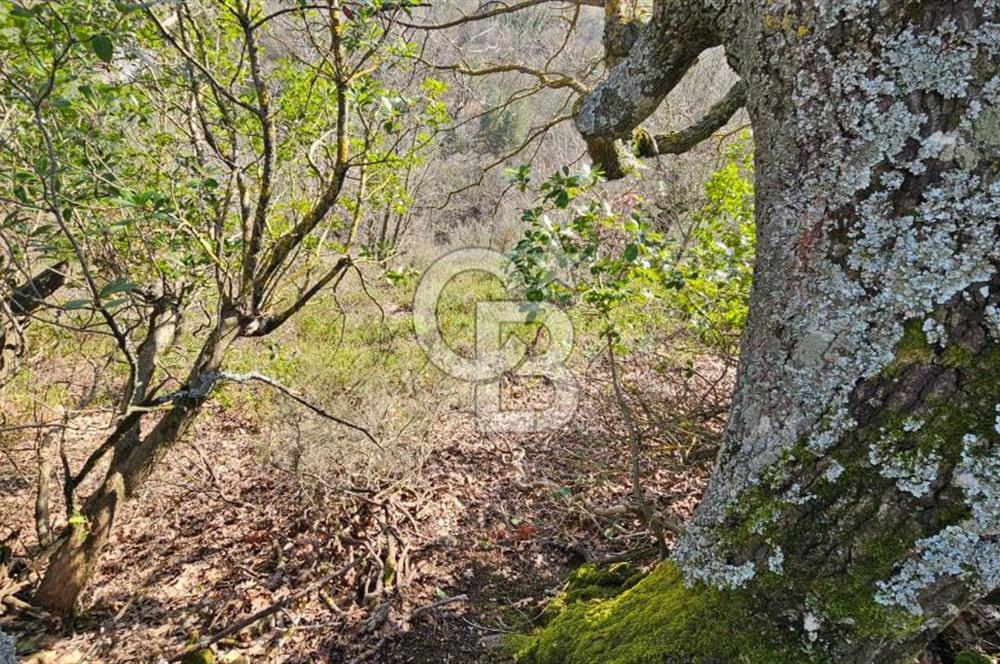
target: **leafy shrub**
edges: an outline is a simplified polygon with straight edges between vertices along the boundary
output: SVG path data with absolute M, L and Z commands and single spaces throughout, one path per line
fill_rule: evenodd
M 532 301 L 548 301 L 567 306 L 583 305 L 600 315 L 606 324 L 601 334 L 619 345 L 624 319 L 619 310 L 654 302 L 666 305 L 682 323 L 689 324 L 706 344 L 722 353 L 734 353 L 746 319 L 755 245 L 753 218 L 752 147 L 747 137 L 726 149 L 726 162 L 705 184 L 705 203 L 693 216 L 688 231 L 669 235 L 654 230 L 642 205 L 624 213 L 615 211 L 595 190 L 600 174 L 587 170 L 573 173 L 566 169 L 549 177 L 537 188 L 538 204 L 521 215 L 528 226 L 510 254 L 512 281 Z M 526 191 L 531 185 L 531 169 L 524 166 L 507 171 L 512 181 Z
M 710 345 L 727 352 L 734 352 L 746 320 L 755 249 L 753 166 L 752 144 L 747 136 L 727 148 L 725 165 L 711 175 L 705 185 L 705 204 L 694 215 L 692 228 L 686 238 L 681 240 L 675 268 L 683 285 L 668 296 L 678 309 Z

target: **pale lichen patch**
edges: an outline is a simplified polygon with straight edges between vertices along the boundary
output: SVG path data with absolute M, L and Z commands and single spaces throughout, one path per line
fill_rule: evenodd
M 964 579 L 976 590 L 986 592 L 1000 585 L 1000 542 L 996 541 L 1000 515 L 1000 451 L 976 434 L 967 434 L 962 438 L 963 446 L 961 461 L 954 473 L 954 484 L 961 488 L 971 509 L 971 516 L 960 524 L 949 525 L 933 536 L 919 540 L 916 544 L 918 554 L 906 560 L 899 571 L 890 580 L 879 583 L 875 599 L 879 604 L 902 606 L 914 615 L 922 615 L 921 595 L 941 577 L 947 575 Z
M 992 304 L 988 304 L 985 309 L 985 317 L 990 331 L 994 338 L 1000 339 L 1000 308 Z
M 844 466 L 834 459 L 825 472 L 824 477 L 827 481 L 833 483 L 843 474 L 845 470 Z
M 937 477 L 941 460 L 941 456 L 934 452 L 923 453 L 920 449 L 903 452 L 891 451 L 901 442 L 898 437 L 889 436 L 871 444 L 869 448 L 869 461 L 874 466 L 878 466 L 881 476 L 894 480 L 898 489 L 917 497 L 926 495 Z
M 778 546 L 767 560 L 768 568 L 772 573 L 779 574 L 783 574 L 784 556 L 782 548 Z

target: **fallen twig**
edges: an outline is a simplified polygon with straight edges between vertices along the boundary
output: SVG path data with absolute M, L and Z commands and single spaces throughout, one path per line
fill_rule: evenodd
M 447 598 L 416 608 L 411 612 L 411 616 L 415 616 L 423 612 L 432 610 L 439 607 L 458 602 L 463 602 L 468 600 L 467 594 L 462 594 Z
M 205 649 L 222 639 L 243 629 L 256 622 L 280 610 L 315 591 L 340 576 L 346 573 L 359 564 L 363 559 L 359 558 L 310 584 L 304 588 L 272 604 L 208 637 L 202 638 L 194 645 L 172 656 L 169 661 L 174 662 Z

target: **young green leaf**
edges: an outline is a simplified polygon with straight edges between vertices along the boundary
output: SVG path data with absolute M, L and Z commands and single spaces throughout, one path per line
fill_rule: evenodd
M 76 310 L 84 308 L 89 306 L 92 304 L 92 300 L 88 299 L 76 299 L 64 303 L 63 308 L 67 310 Z
M 103 298 L 113 294 L 133 291 L 136 285 L 123 278 L 119 278 L 106 285 L 100 292 L 100 296 Z
M 99 34 L 92 37 L 90 41 L 91 48 L 98 57 L 105 63 L 110 63 L 113 58 L 113 43 L 109 36 L 105 34 Z

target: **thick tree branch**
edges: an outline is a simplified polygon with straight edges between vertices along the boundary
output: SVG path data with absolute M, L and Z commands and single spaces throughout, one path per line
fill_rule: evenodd
M 642 27 L 639 37 L 626 58 L 614 67 L 608 78 L 582 100 L 576 112 L 576 126 L 587 143 L 592 159 L 610 179 L 622 177 L 627 169 L 624 164 L 626 157 L 619 142 L 658 108 L 664 98 L 681 80 L 694 64 L 702 51 L 718 44 L 719 40 L 710 19 L 705 16 L 698 3 L 684 3 L 675 0 L 661 3 L 657 8 L 652 19 Z
M 44 300 L 61 288 L 65 282 L 68 265 L 66 261 L 61 261 L 47 268 L 27 281 L 23 284 L 12 290 L 8 303 L 11 313 L 22 318 L 42 304 Z
M 12 289 L 5 299 L 0 299 L 0 385 L 4 384 L 12 376 L 17 364 L 17 359 L 24 351 L 24 338 L 23 329 L 31 312 L 43 304 L 44 300 L 62 287 L 66 281 L 67 262 L 61 261 L 30 278 L 23 284 Z
M 257 115 L 260 125 L 263 151 L 257 201 L 245 251 L 243 270 L 243 292 L 252 291 L 252 306 L 255 312 L 260 303 L 263 283 L 255 279 L 257 266 L 262 249 L 263 236 L 271 204 L 276 137 L 271 108 L 270 95 L 263 77 L 259 49 L 256 37 L 248 16 L 240 12 L 238 17 L 244 36 L 249 63 L 251 77 L 257 101 Z
M 605 62 L 608 68 L 612 68 L 627 57 L 638 36 L 642 23 L 635 15 L 636 9 L 634 5 L 623 6 L 622 0 L 607 0 L 604 4 L 605 17 L 603 34 L 602 38 L 605 56 Z
M 269 257 L 263 264 L 263 270 L 255 276 L 261 292 L 266 291 L 269 281 L 279 272 L 291 253 L 326 216 L 338 200 L 349 169 L 348 110 L 347 90 L 351 75 L 346 65 L 347 55 L 343 41 L 344 25 L 338 4 L 334 3 L 329 7 L 330 33 L 330 51 L 332 55 L 335 73 L 337 111 L 336 122 L 336 157 L 331 179 L 325 186 L 320 197 L 301 221 L 288 233 L 279 238 L 272 247 Z
M 279 238 L 271 249 L 269 258 L 263 270 L 257 278 L 263 282 L 267 281 L 280 270 L 286 259 L 292 251 L 326 216 L 336 203 L 339 198 L 349 167 L 346 163 L 340 162 L 334 166 L 333 178 L 326 186 L 320 197 L 309 211 L 296 225 L 292 230 Z
M 87 476 L 91 473 L 103 457 L 118 444 L 118 442 L 139 424 L 147 409 L 138 407 L 130 410 L 117 424 L 114 431 L 106 437 L 103 443 L 96 449 L 89 456 L 76 474 L 67 473 L 67 477 L 64 486 L 64 493 L 68 507 L 75 503 L 74 497 L 76 490 Z

